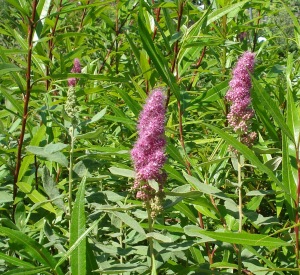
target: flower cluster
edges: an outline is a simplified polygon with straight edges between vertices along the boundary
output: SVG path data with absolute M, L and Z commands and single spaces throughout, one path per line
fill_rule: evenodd
M 131 155 L 137 176 L 133 187 L 137 192 L 137 198 L 145 201 L 149 201 L 155 197 L 156 192 L 149 184 L 149 180 L 155 180 L 159 185 L 159 189 L 158 193 L 162 193 L 163 185 L 166 180 L 166 174 L 161 170 L 166 160 L 165 150 L 166 140 L 164 135 L 165 127 L 165 115 L 166 111 L 165 102 L 166 100 L 164 92 L 160 89 L 155 89 L 149 96 L 139 117 L 138 126 L 138 139 L 131 151 Z M 157 202 L 157 199 L 153 200 Z
M 254 116 L 254 112 L 250 105 L 251 103 L 250 90 L 252 86 L 250 73 L 252 73 L 254 69 L 255 54 L 250 52 L 245 52 L 239 59 L 235 68 L 233 71 L 233 77 L 229 84 L 230 88 L 226 95 L 226 99 L 231 103 L 230 111 L 227 116 L 229 124 L 235 132 L 239 133 L 241 137 L 241 141 L 248 146 L 251 146 L 256 138 L 256 133 L 250 131 L 250 126 L 251 124 L 250 119 Z
M 76 117 L 78 113 L 78 108 L 76 98 L 76 91 L 75 87 L 78 80 L 75 78 L 69 78 L 68 81 L 68 85 L 69 87 L 67 93 L 67 100 L 65 106 L 65 110 L 67 114 L 72 120 L 72 124 L 76 124 Z M 75 58 L 74 61 L 74 65 L 71 71 L 73 73 L 81 73 L 81 69 L 80 62 L 78 58 Z
M 71 73 L 81 73 L 81 69 L 80 60 L 77 58 L 74 59 L 73 68 L 71 69 Z M 69 78 L 68 80 L 68 84 L 69 88 L 71 86 L 75 87 L 78 80 L 79 79 L 73 78 Z

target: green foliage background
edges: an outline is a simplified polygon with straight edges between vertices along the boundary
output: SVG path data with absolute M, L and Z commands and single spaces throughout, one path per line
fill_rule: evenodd
M 299 110 L 299 50 L 300 44 L 299 1 L 250 1 L 228 0 L 195 1 L 183 0 L 166 1 L 98 0 L 90 1 L 40 0 L 0 0 L 0 101 L 0 269 L 2 274 L 151 274 L 299 274 L 299 258 L 298 213 L 300 189 L 299 131 L 300 127 Z M 168 160 L 164 167 L 169 177 L 165 189 L 164 211 L 155 220 L 153 232 L 149 232 L 148 219 L 146 211 L 131 189 L 135 176 L 130 158 L 130 151 L 137 137 L 136 124 L 140 112 L 147 96 L 154 87 L 163 87 L 169 97 L 167 111 L 166 131 Z M 229 107 L 224 97 L 227 92 L 232 70 L 241 54 L 248 50 L 256 52 L 256 62 L 253 76 L 252 103 L 255 113 L 253 128 L 258 134 L 256 145 L 249 149 L 239 142 L 227 123 L 226 117 Z M 73 124 L 65 111 L 69 77 L 79 78 L 76 90 L 78 123 L 75 128 L 73 146 L 69 131 Z M 243 233 L 238 231 L 237 159 L 227 150 L 230 144 L 242 154 Z M 156 263 L 155 273 L 150 262 L 149 239 L 153 239 Z M 74 58 L 80 58 L 82 74 L 70 74 Z M 267 41 L 257 42 L 262 35 Z M 73 197 L 71 211 L 68 203 Z

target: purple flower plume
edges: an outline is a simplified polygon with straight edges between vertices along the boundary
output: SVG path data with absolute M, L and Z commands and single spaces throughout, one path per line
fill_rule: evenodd
M 166 174 L 161 170 L 166 160 L 165 149 L 166 142 L 164 134 L 165 128 L 165 116 L 166 110 L 165 103 L 166 97 L 161 89 L 155 89 L 148 98 L 141 113 L 140 114 L 137 128 L 138 130 L 138 139 L 131 151 L 131 155 L 137 176 L 133 188 L 138 190 L 136 197 L 145 200 L 149 199 L 155 192 L 146 181 L 153 180 L 158 182 L 160 186 L 160 190 L 162 190 L 162 186 L 166 179 Z
M 227 116 L 229 124 L 235 132 L 238 132 L 241 136 L 241 141 L 250 147 L 257 136 L 255 132 L 249 132 L 250 120 L 254 115 L 254 111 L 250 105 L 251 103 L 250 90 L 252 86 L 250 73 L 252 73 L 254 69 L 255 54 L 250 52 L 245 52 L 239 59 L 235 68 L 233 71 L 233 75 L 232 79 L 229 83 L 230 89 L 226 94 L 226 98 L 231 104 L 230 111 Z
M 77 58 L 74 59 L 73 68 L 71 69 L 71 73 L 81 73 L 81 69 L 80 60 Z M 78 80 L 79 79 L 74 78 L 69 78 L 68 81 L 68 86 L 73 86 L 74 88 L 76 84 Z

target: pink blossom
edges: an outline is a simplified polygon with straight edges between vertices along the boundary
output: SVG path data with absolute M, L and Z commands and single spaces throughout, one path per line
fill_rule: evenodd
M 138 190 L 137 197 L 143 200 L 149 198 L 154 191 L 147 182 L 150 180 L 156 180 L 160 185 L 160 189 L 162 189 L 162 185 L 166 179 L 166 174 L 161 170 L 166 160 L 165 149 L 166 142 L 164 134 L 165 128 L 165 116 L 166 110 L 165 103 L 166 97 L 161 89 L 155 89 L 148 98 L 140 115 L 137 127 L 138 131 L 138 138 L 131 152 L 131 155 L 137 175 L 133 188 Z
M 254 69 L 255 54 L 250 52 L 245 52 L 239 59 L 236 66 L 233 71 L 233 79 L 229 82 L 230 90 L 226 93 L 226 98 L 231 104 L 230 111 L 227 116 L 229 124 L 233 129 L 234 131 L 239 133 L 242 137 L 241 141 L 250 146 L 253 142 L 256 137 L 256 133 L 254 132 L 250 133 L 251 119 L 254 115 L 254 112 L 250 105 L 251 103 L 250 90 L 252 86 L 250 73 L 252 73 Z
M 71 69 L 71 73 L 81 73 L 81 69 L 80 60 L 77 58 L 74 59 L 73 68 Z M 69 78 L 68 81 L 68 86 L 73 86 L 73 88 L 76 84 L 78 80 L 79 79 L 73 78 Z

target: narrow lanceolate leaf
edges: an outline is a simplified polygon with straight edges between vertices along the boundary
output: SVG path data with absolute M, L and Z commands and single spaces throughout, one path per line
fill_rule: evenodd
M 117 212 L 113 212 L 113 214 L 119 218 L 122 222 L 137 232 L 144 236 L 146 236 L 146 234 L 144 230 L 138 222 L 133 218 L 127 214 L 125 213 Z
M 290 140 L 288 140 L 284 135 L 282 138 L 282 180 L 283 184 L 288 191 L 289 189 L 289 194 L 285 193 L 284 192 L 285 198 L 285 202 L 287 209 L 287 211 L 291 220 L 294 220 L 295 214 L 295 208 L 294 210 L 296 195 L 296 182 L 294 177 L 294 173 L 298 170 L 291 164 L 291 160 L 293 160 L 293 156 L 290 153 L 290 151 L 293 151 L 295 154 L 295 150 L 291 150 L 290 150 L 289 146 Z M 296 163 L 293 164 L 296 165 Z
M 256 97 L 258 97 L 264 106 L 267 111 L 271 114 L 273 118 L 285 135 L 295 143 L 294 137 L 291 131 L 291 130 L 286 123 L 284 118 L 279 109 L 276 105 L 273 100 L 270 96 L 254 77 L 252 77 L 253 87 L 254 85 L 253 93 L 256 93 Z
M 18 258 L 11 256 L 5 254 L 0 252 L 0 259 L 1 259 L 10 264 L 15 266 L 24 267 L 33 267 L 35 266 L 31 264 L 27 262 L 26 262 L 23 260 L 21 260 Z
M 11 72 L 17 72 L 22 70 L 22 69 L 13 64 L 0 63 L 0 76 Z
M 60 269 L 60 268 L 55 269 L 56 265 L 56 261 L 48 251 L 47 249 L 37 242 L 23 233 L 19 231 L 3 227 L 0 227 L 0 235 L 8 236 L 6 237 L 10 238 L 10 241 L 14 243 L 19 247 L 22 247 L 25 251 L 31 255 L 34 261 L 38 261 L 39 262 L 45 266 L 52 269 L 53 273 L 59 275 L 63 275 L 63 273 Z
M 155 46 L 153 42 L 152 38 L 147 29 L 145 25 L 145 18 L 143 18 L 143 17 L 142 7 L 139 13 L 138 22 L 139 32 L 143 45 L 155 67 L 159 74 L 168 85 L 178 100 L 180 99 L 180 92 L 178 87 L 176 83 L 175 77 L 172 75 L 162 54 Z
M 109 170 L 112 174 L 126 177 L 130 178 L 134 178 L 136 177 L 136 173 L 133 170 L 121 168 L 115 167 L 110 167 Z
M 86 237 L 97 225 L 105 216 L 106 215 L 102 215 L 98 220 L 94 221 L 92 225 L 86 230 L 85 231 L 76 241 L 63 256 L 58 262 L 56 265 L 56 269 L 70 257 L 70 256 L 82 242 L 82 241 L 86 241 Z
M 85 203 L 85 183 L 86 179 L 84 177 L 81 183 L 77 192 L 76 199 L 72 213 L 71 219 L 70 238 L 70 246 L 72 246 L 85 231 L 86 220 L 84 207 Z M 71 264 L 71 273 L 74 275 L 86 275 L 86 243 L 85 238 L 74 250 L 71 254 L 70 260 Z
M 25 182 L 18 182 L 17 184 L 20 190 L 21 191 L 27 195 L 32 202 L 36 203 L 41 205 L 41 207 L 49 211 L 49 212 L 56 213 L 56 212 L 54 208 L 50 202 L 48 202 L 48 199 L 40 193 L 29 184 Z
M 288 90 L 287 95 L 287 124 L 289 128 L 292 132 L 294 136 L 294 140 L 297 141 L 300 133 L 300 108 L 299 108 L 296 106 L 292 92 L 289 88 Z
M 280 0 L 280 1 L 284 6 L 286 12 L 288 12 L 293 22 L 294 30 L 295 40 L 297 44 L 298 48 L 300 48 L 300 26 L 298 17 L 295 15 L 291 8 L 284 3 L 284 1 Z
M 60 193 L 58 189 L 56 184 L 51 176 L 47 167 L 45 165 L 42 170 L 42 180 L 44 189 L 49 198 L 53 200 L 53 203 L 61 209 L 63 210 L 65 209 L 63 200 L 61 199 L 63 198 L 58 198 L 60 195 Z
M 191 225 L 184 228 L 185 233 L 189 236 L 198 237 L 206 236 L 218 241 L 220 241 L 228 243 L 255 246 L 279 247 L 282 246 L 291 246 L 292 244 L 284 241 L 278 238 L 275 238 L 264 235 L 259 234 L 255 234 L 243 232 L 219 232 L 207 231 L 200 228 L 197 226 Z
M 244 1 L 239 2 L 235 4 L 226 6 L 222 8 L 218 9 L 215 10 L 208 15 L 207 21 L 207 25 L 208 25 L 219 19 L 225 15 L 231 12 L 236 12 L 245 4 L 249 2 L 248 0 L 244 0 Z
M 7 88 L 1 85 L 0 86 L 0 91 L 5 97 L 12 105 L 17 111 L 20 116 L 24 115 L 23 114 L 23 109 L 22 107 L 12 94 L 13 92 Z
M 1 274 L 3 275 L 30 275 L 43 274 L 43 272 L 49 271 L 49 267 L 32 267 L 30 268 L 18 268 L 8 271 L 4 273 Z
M 271 169 L 270 169 L 259 160 L 257 156 L 253 153 L 253 151 L 233 137 L 228 134 L 224 131 L 214 126 L 207 124 L 203 124 L 212 130 L 220 136 L 228 143 L 231 145 L 241 153 L 247 159 L 262 172 L 267 174 L 271 180 L 273 180 L 287 195 L 291 195 L 288 189 L 283 185 L 281 181 L 279 181 Z

